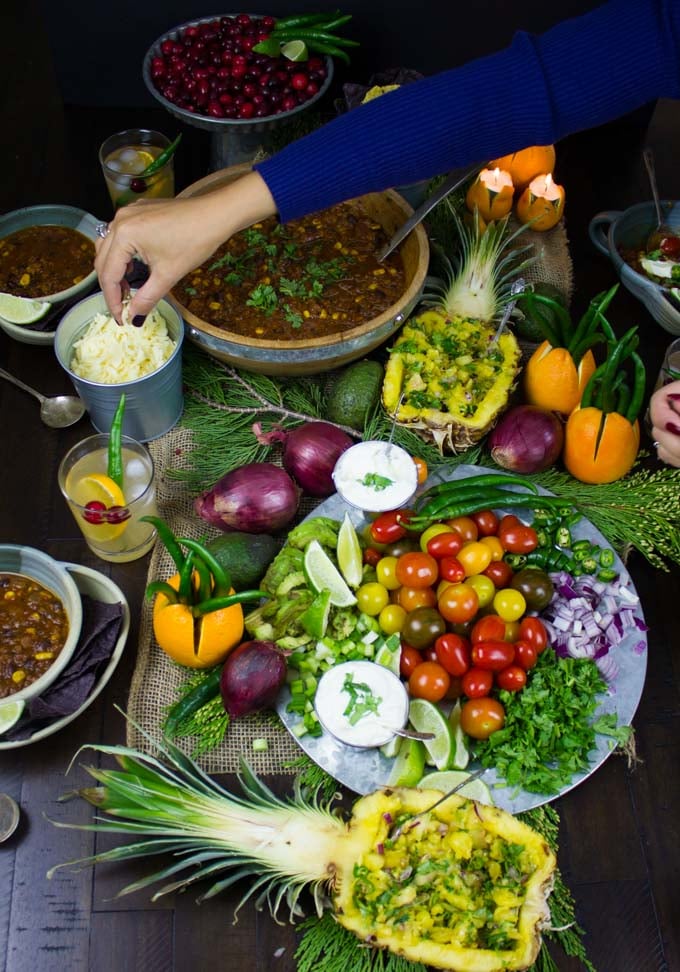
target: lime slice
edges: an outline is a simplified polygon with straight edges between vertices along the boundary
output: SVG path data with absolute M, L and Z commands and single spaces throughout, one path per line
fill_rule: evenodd
M 0 704 L 0 735 L 6 732 L 13 726 L 14 726 L 21 716 L 25 707 L 25 701 L 22 699 L 11 699 Z
M 465 734 L 460 726 L 461 706 L 460 700 L 458 700 L 453 707 L 449 716 L 449 724 L 453 733 L 454 743 L 454 750 L 451 764 L 454 769 L 464 770 L 468 764 L 470 756 Z
M 471 775 L 461 770 L 450 770 L 446 771 L 429 773 L 422 777 L 416 787 L 422 789 L 433 789 L 448 793 Z M 458 795 L 489 805 L 493 806 L 493 800 L 488 786 L 480 778 L 475 778 L 457 791 Z
M 339 530 L 337 545 L 337 555 L 339 568 L 345 580 L 350 587 L 356 588 L 361 584 L 363 577 L 363 558 L 361 546 L 355 529 L 348 512 L 346 512 Z
M 426 751 L 423 743 L 419 740 L 403 739 L 387 782 L 387 786 L 415 786 L 422 777 L 424 772 Z
M 347 607 L 356 604 L 356 598 L 348 586 L 340 573 L 317 540 L 312 540 L 308 545 L 305 552 L 303 567 L 306 578 L 313 590 L 318 593 L 324 590 L 330 591 L 330 604 L 339 607 Z
M 424 743 L 429 761 L 439 770 L 445 770 L 451 766 L 454 752 L 454 736 L 446 716 L 442 712 L 435 704 L 426 700 L 417 698 L 411 700 L 409 711 L 409 722 L 416 731 L 421 732 L 434 733 L 434 738 Z
M 41 319 L 51 307 L 50 303 L 0 292 L 0 316 L 8 322 L 19 325 L 23 325 L 33 323 Z
M 400 751 L 403 739 L 404 738 L 395 734 L 387 743 L 380 747 L 380 751 L 382 755 L 389 759 L 394 759 Z
M 281 48 L 281 54 L 285 57 L 295 62 L 306 61 L 308 58 L 308 51 L 305 42 L 301 40 L 295 40 L 285 43 Z
M 310 605 L 300 617 L 300 623 L 307 634 L 318 639 L 323 638 L 326 632 L 330 615 L 331 604 L 329 590 L 323 590 L 317 594 Z

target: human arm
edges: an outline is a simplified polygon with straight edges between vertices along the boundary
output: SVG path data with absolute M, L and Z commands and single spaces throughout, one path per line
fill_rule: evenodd
M 674 466 L 680 466 L 680 381 L 675 381 L 658 389 L 652 396 L 650 402 L 650 415 L 653 427 L 652 432 L 653 439 L 657 445 L 657 455 L 662 461 Z

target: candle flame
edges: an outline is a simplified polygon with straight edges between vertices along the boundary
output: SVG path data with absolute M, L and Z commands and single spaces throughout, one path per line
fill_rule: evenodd
M 545 177 L 545 185 L 546 191 L 550 189 L 553 183 L 552 175 L 549 172 Z

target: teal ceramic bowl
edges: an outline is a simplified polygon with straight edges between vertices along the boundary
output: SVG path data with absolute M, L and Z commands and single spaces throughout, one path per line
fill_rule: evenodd
M 665 330 L 674 335 L 680 335 L 680 308 L 660 285 L 633 269 L 622 257 L 621 250 L 639 248 L 657 226 L 655 205 L 651 201 L 635 205 L 623 211 L 605 211 L 594 216 L 589 225 L 589 232 L 592 242 L 600 252 L 609 257 L 623 285 L 640 300 L 652 316 Z M 680 235 L 680 201 L 662 201 L 664 223 Z
M 0 544 L 0 573 L 13 573 L 30 577 L 55 594 L 62 602 L 68 621 L 68 633 L 66 641 L 50 668 L 25 688 L 13 693 L 9 698 L 17 700 L 27 700 L 38 696 L 54 682 L 69 663 L 77 646 L 81 631 L 82 621 L 82 606 L 81 597 L 75 582 L 65 566 L 38 549 L 16 544 Z

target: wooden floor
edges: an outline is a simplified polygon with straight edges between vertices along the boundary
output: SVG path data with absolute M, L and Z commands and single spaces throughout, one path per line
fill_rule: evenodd
M 235 894 L 196 907 L 193 894 L 167 897 L 154 905 L 146 892 L 117 900 L 120 887 L 145 873 L 145 866 L 114 865 L 45 879 L 46 870 L 57 862 L 87 855 L 96 844 L 90 834 L 53 828 L 44 818 L 90 821 L 88 807 L 56 802 L 63 790 L 86 780 L 77 767 L 67 783 L 63 775 L 70 758 L 83 741 L 121 741 L 122 729 L 113 704 L 124 706 L 133 666 L 146 561 L 108 569 L 92 556 L 78 536 L 55 485 L 59 457 L 89 429 L 85 422 L 63 433 L 44 429 L 34 399 L 0 382 L 0 542 L 21 542 L 42 548 L 59 559 L 108 570 L 129 598 L 134 622 L 123 662 L 106 691 L 78 721 L 39 745 L 0 754 L 0 790 L 12 794 L 22 807 L 22 823 L 16 835 L 0 848 L 0 972 L 194 972 L 294 972 L 295 933 L 246 906 L 235 926 L 231 922 Z M 680 639 L 678 635 L 678 574 L 653 571 L 636 556 L 629 565 L 650 623 L 648 679 L 635 723 L 639 762 L 631 769 L 620 755 L 610 758 L 594 777 L 556 802 L 562 820 L 560 866 L 575 897 L 591 960 L 598 972 L 680 972 Z M 0 154 L 0 212 L 37 202 L 70 202 L 106 219 L 110 209 L 97 163 L 97 146 L 107 134 L 137 123 L 168 129 L 165 112 L 63 107 L 54 83 L 49 55 L 32 0 L 3 13 L 0 60 L 3 148 Z M 645 131 L 631 122 L 567 140 L 559 151 L 560 179 L 567 186 L 569 232 L 576 271 L 575 311 L 581 311 L 592 295 L 613 282 L 613 271 L 587 240 L 587 221 L 597 210 L 624 207 L 648 196 L 639 155 Z M 0 365 L 49 394 L 71 391 L 68 382 L 49 349 L 31 349 L 0 334 Z M 657 150 L 662 190 L 680 198 L 680 124 L 678 104 L 660 106 L 649 135 Z M 650 374 L 656 370 L 668 338 L 627 293 L 620 294 L 617 328 L 639 323 Z M 187 130 L 185 148 L 178 163 L 178 188 L 205 174 L 209 147 L 203 133 Z M 578 972 L 580 964 L 556 954 L 560 972 Z

